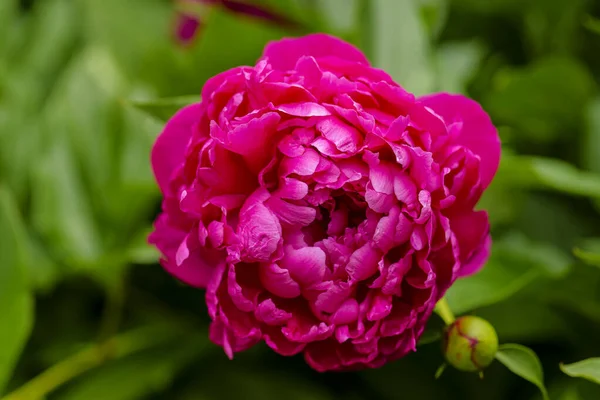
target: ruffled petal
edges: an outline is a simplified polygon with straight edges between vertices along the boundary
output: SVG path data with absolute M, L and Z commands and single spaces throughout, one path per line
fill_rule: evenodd
M 152 149 L 151 156 L 152 169 L 158 184 L 163 194 L 169 194 L 169 182 L 176 168 L 183 163 L 186 148 L 193 133 L 193 127 L 200 120 L 201 112 L 201 104 L 197 103 L 185 107 L 178 111 L 167 123 L 163 131 L 157 139 Z
M 484 189 L 489 185 L 499 166 L 501 148 L 498 133 L 489 116 L 477 102 L 464 96 L 445 93 L 438 93 L 419 98 L 419 102 L 430 108 L 437 114 L 442 117 L 447 125 L 458 123 L 462 125 L 454 139 L 455 143 L 468 148 L 481 159 L 481 181 Z
M 333 57 L 362 64 L 368 65 L 369 63 L 365 56 L 355 47 L 339 39 L 329 35 L 320 33 L 316 33 L 297 38 L 288 38 L 268 43 L 263 53 L 263 59 L 267 59 L 269 63 L 274 69 L 285 70 L 289 70 L 294 68 L 302 56 L 311 56 L 317 59 L 325 57 Z

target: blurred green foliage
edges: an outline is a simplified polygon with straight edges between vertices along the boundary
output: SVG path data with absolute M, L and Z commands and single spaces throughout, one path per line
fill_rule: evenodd
M 481 381 L 474 375 L 448 370 L 434 383 L 433 376 L 443 357 L 438 344 L 421 345 L 417 353 L 377 370 L 339 374 L 319 374 L 309 369 L 300 357 L 282 358 L 260 346 L 228 361 L 220 349 L 209 343 L 203 293 L 176 283 L 156 264 L 158 254 L 144 242 L 161 201 L 148 164 L 151 145 L 166 118 L 198 92 L 209 77 L 235 65 L 254 63 L 268 40 L 320 30 L 335 34 L 360 46 L 377 67 L 386 69 L 399 83 L 418 94 L 441 90 L 466 93 L 483 104 L 499 128 L 505 151 L 497 177 L 479 205 L 490 212 L 495 243 L 492 256 L 484 272 L 456 283 L 446 297 L 455 314 L 476 313 L 495 325 L 502 343 L 515 342 L 534 348 L 544 369 L 543 376 L 526 352 L 498 358 L 537 385 L 544 378 L 551 400 L 591 400 L 600 398 L 600 387 L 584 379 L 573 379 L 560 371 L 559 362 L 571 363 L 600 355 L 600 47 L 600 2 L 589 0 L 257 0 L 298 22 L 295 28 L 284 28 L 212 7 L 194 44 L 184 48 L 173 40 L 174 2 L 167 0 L 0 0 L 0 395 L 21 388 L 10 399 L 90 400 L 117 399 L 377 399 L 541 399 L 536 388 L 494 362 Z M 563 365 L 566 374 L 599 380 L 598 359 L 579 365 Z M 439 328 L 440 318 L 433 316 L 430 325 Z

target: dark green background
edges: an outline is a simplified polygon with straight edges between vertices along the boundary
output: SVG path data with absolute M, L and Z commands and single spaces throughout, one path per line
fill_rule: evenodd
M 484 272 L 456 283 L 447 296 L 454 313 L 476 313 L 496 326 L 501 342 L 518 342 L 534 349 L 542 361 L 550 397 L 557 400 L 600 399 L 600 386 L 561 374 L 558 364 L 600 355 L 600 113 L 600 2 L 577 0 L 277 0 L 261 1 L 298 22 L 298 28 L 286 29 L 214 8 L 206 17 L 206 25 L 193 46 L 182 48 L 173 39 L 174 3 L 164 0 L 0 0 L 0 393 L 13 391 L 53 365 L 58 366 L 28 387 L 50 400 L 207 399 L 436 399 L 539 399 L 537 387 L 508 372 L 498 361 L 485 372 L 485 379 L 450 369 L 436 382 L 432 377 L 443 360 L 438 343 L 421 346 L 417 353 L 374 371 L 318 374 L 307 367 L 301 357 L 281 358 L 261 345 L 228 361 L 221 349 L 209 342 L 203 292 L 178 284 L 156 264 L 157 254 L 144 243 L 161 200 L 148 162 L 150 148 L 166 117 L 190 98 L 155 101 L 160 98 L 197 95 L 206 79 L 232 66 L 254 64 L 267 40 L 314 31 L 331 32 L 360 46 L 376 66 L 387 70 L 401 85 L 418 94 L 442 90 L 465 93 L 481 102 L 499 128 L 504 150 L 499 173 L 480 205 L 490 211 L 495 242 L 492 256 Z M 584 261 L 575 258 L 573 248 L 580 248 Z M 21 400 L 35 399 L 33 391 Z M 429 323 L 440 326 L 438 316 Z

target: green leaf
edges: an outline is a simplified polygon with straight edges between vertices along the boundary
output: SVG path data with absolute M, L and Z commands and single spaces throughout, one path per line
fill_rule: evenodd
M 571 332 L 568 321 L 560 311 L 553 307 L 549 307 L 547 303 L 534 294 L 525 290 L 505 301 L 477 310 L 477 316 L 493 322 L 499 337 L 505 341 L 518 342 L 560 341 Z
M 101 253 L 102 245 L 100 234 L 95 223 L 87 196 L 84 191 L 83 184 L 76 168 L 71 151 L 65 139 L 56 138 L 56 142 L 48 150 L 47 154 L 39 160 L 34 177 L 34 189 L 32 201 L 32 215 L 34 227 L 42 234 L 57 256 L 67 260 L 71 267 L 96 260 Z
M 499 172 L 501 179 L 508 179 L 514 185 L 528 188 L 549 189 L 573 195 L 597 198 L 600 198 L 600 174 L 580 170 L 565 161 L 550 158 L 531 156 L 518 156 L 505 153 Z
M 206 341 L 202 339 L 186 339 L 176 342 L 170 342 L 168 346 L 163 346 L 126 357 L 106 364 L 88 373 L 77 380 L 62 393 L 55 397 L 58 400 L 102 400 L 106 399 L 119 400 L 136 400 L 161 391 L 168 387 L 176 375 L 180 371 L 190 362 L 200 355 L 205 348 Z
M 339 32 L 348 32 L 352 30 L 355 25 L 357 10 L 358 12 L 358 0 L 322 0 L 317 2 L 320 11 L 326 19 L 330 28 L 334 31 Z
M 373 64 L 389 73 L 396 81 L 408 90 L 418 95 L 431 92 L 434 86 L 434 77 L 430 60 L 431 54 L 426 29 L 418 14 L 419 10 L 416 0 L 371 0 L 373 28 L 374 32 L 373 44 L 374 56 Z
M 547 248 L 543 246 L 538 251 L 519 235 L 509 235 L 504 238 L 495 242 L 489 260 L 480 272 L 469 277 L 457 280 L 448 291 L 445 296 L 454 313 L 460 314 L 505 300 L 518 292 L 545 272 L 555 276 L 562 276 L 566 271 L 565 265 L 559 260 L 550 260 L 547 265 L 543 262 L 546 256 L 541 261 L 538 257 Z
M 160 258 L 160 254 L 155 246 L 148 244 L 148 235 L 152 232 L 153 228 L 151 226 L 150 228 L 141 230 L 133 239 L 127 252 L 128 257 L 127 258 L 129 262 L 140 264 L 156 264 Z
M 436 90 L 453 93 L 465 93 L 468 81 L 474 76 L 483 53 L 483 48 L 478 42 L 452 42 L 441 45 L 436 52 L 437 70 L 437 81 Z
M 425 24 L 431 37 L 437 37 L 444 28 L 449 11 L 449 3 L 444 0 L 417 0 L 417 5 L 418 3 L 421 18 Z
M 576 387 L 572 386 L 572 387 L 567 388 L 561 395 L 559 400 L 582 400 L 582 399 Z
M 586 263 L 592 265 L 600 267 L 600 253 L 595 253 L 586 251 L 579 248 L 574 248 L 573 252 L 577 257 Z
M 11 33 L 13 32 L 11 28 L 15 25 L 18 14 L 18 0 L 5 0 L 0 3 L 0 55 L 3 55 L 6 50 L 7 43 Z M 4 61 L 0 56 L 0 63 L 1 65 Z M 0 90 L 1 92 L 1 85 Z
M 600 159 L 597 154 L 600 154 L 600 97 L 596 97 L 588 106 L 586 112 L 586 128 L 583 145 L 581 146 L 582 154 L 581 154 L 584 167 L 589 170 L 596 173 L 600 173 Z
M 330 400 L 334 397 L 314 379 L 310 380 L 298 375 L 289 372 L 266 369 L 261 369 L 260 363 L 253 366 L 249 365 L 245 368 L 236 368 L 230 364 L 214 365 L 195 380 L 194 384 L 182 398 L 186 400 L 207 399 L 215 400 L 222 399 L 237 399 L 248 398 L 266 400 L 278 400 L 282 399 L 295 400 Z M 223 385 L 223 382 L 235 382 L 235 385 Z
M 584 27 L 591 31 L 592 32 L 597 34 L 600 35 L 600 19 L 592 17 L 593 16 L 587 15 L 589 16 L 586 16 L 583 23 Z
M 417 346 L 421 346 L 429 344 L 434 343 L 442 339 L 442 331 L 438 329 L 439 330 L 430 330 L 428 329 L 422 334 L 419 340 Z
M 570 364 L 560 364 L 560 369 L 566 374 L 572 377 L 576 377 L 583 378 L 595 383 L 600 384 L 600 358 L 591 358 L 584 360 Z
M 530 349 L 524 346 L 517 344 L 505 344 L 500 345 L 496 355 L 496 359 L 506 366 L 512 372 L 537 386 L 540 390 L 544 399 L 549 400 L 548 394 L 544 384 L 543 372 L 541 364 L 536 354 Z
M 178 110 L 185 106 L 195 103 L 200 102 L 200 95 L 189 95 L 187 96 L 182 96 L 149 100 L 130 100 L 130 104 L 134 107 L 156 118 L 161 121 L 166 121 L 172 117 Z
M 499 72 L 495 78 L 495 90 L 489 92 L 484 100 L 484 104 L 497 124 L 505 124 L 518 130 L 521 134 L 517 137 L 521 142 L 536 143 L 548 143 L 562 137 L 565 133 L 577 130 L 580 126 L 586 103 L 592 96 L 594 85 L 593 78 L 585 66 L 574 59 L 554 57 L 540 60 L 521 69 L 510 69 Z
M 25 230 L 15 203 L 9 191 L 0 185 L 0 309 L 2 313 L 2 321 L 0 325 L 0 394 L 2 393 L 28 337 L 33 323 L 33 303 L 27 282 L 25 267 L 27 260 L 24 246 L 27 240 Z

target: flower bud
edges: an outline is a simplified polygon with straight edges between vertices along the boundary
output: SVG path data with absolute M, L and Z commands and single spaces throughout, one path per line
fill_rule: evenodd
M 478 317 L 472 316 L 465 316 L 457 319 L 450 325 L 446 328 L 443 345 L 444 354 L 449 364 L 460 370 L 470 372 L 481 371 L 493 361 L 498 348 L 498 338 L 494 328 L 490 323 Z

